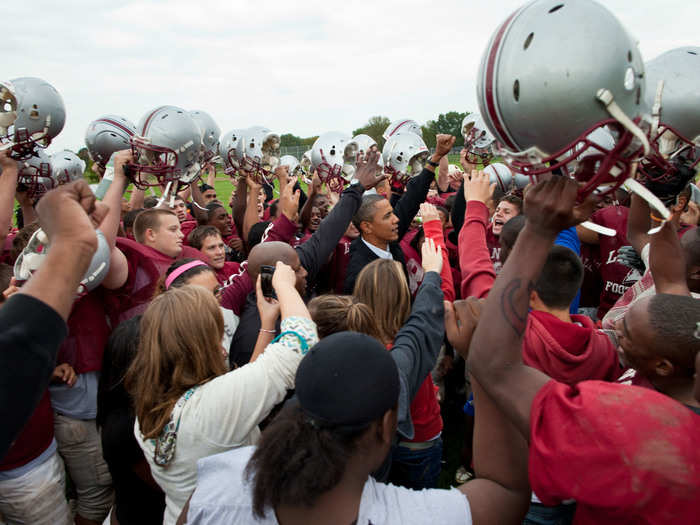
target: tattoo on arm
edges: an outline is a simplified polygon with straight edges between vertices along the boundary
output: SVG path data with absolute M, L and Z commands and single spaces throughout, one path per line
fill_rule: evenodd
M 527 306 L 529 299 L 530 292 L 534 289 L 534 282 L 528 281 L 526 286 L 521 278 L 515 278 L 507 284 L 501 297 L 501 312 L 505 319 L 515 332 L 518 337 L 522 336 L 526 326 L 527 318 Z M 525 293 L 525 298 L 521 295 Z

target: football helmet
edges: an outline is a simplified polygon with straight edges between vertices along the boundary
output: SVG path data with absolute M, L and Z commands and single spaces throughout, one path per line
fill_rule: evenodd
M 695 168 L 700 160 L 700 70 L 700 47 L 683 47 L 666 52 L 645 65 L 647 82 L 646 101 L 652 112 L 652 124 L 650 132 L 651 153 L 642 161 L 639 169 L 645 179 L 657 187 L 661 183 L 675 187 L 680 191 L 695 174 Z M 676 184 L 671 183 L 677 179 Z
M 422 128 L 416 121 L 409 119 L 401 119 L 391 122 L 390 124 L 385 130 L 382 136 L 386 140 L 399 133 L 405 133 L 409 132 L 417 135 L 422 138 Z
M 464 138 L 464 146 L 468 154 L 467 159 L 469 162 L 486 165 L 492 160 L 493 156 L 492 147 L 495 139 L 486 126 L 482 117 L 477 113 L 470 113 L 463 119 L 461 131 Z
M 364 134 L 359 134 L 352 138 L 352 141 L 357 144 L 358 151 L 361 155 L 365 155 L 372 147 L 378 147 L 377 142 L 373 138 L 368 135 Z
M 199 110 L 194 110 L 189 113 L 201 131 L 201 152 L 199 161 L 201 166 L 211 162 L 218 153 L 221 130 L 212 117 L 206 112 Z
M 56 89 L 50 84 L 42 79 L 31 77 L 23 77 L 8 81 L 0 82 L 0 150 L 11 148 L 11 157 L 17 160 L 27 159 L 32 156 L 32 151 L 37 147 L 46 148 L 65 126 L 65 106 L 62 98 Z
M 224 172 L 230 176 L 234 176 L 238 173 L 239 167 L 238 161 L 236 157 L 236 151 L 237 145 L 243 130 L 239 129 L 234 129 L 224 134 L 221 138 L 219 145 L 219 155 L 222 160 L 224 167 Z
M 273 132 L 267 128 L 260 126 L 253 126 L 253 127 L 243 130 L 236 146 L 235 154 L 239 168 L 251 175 L 261 184 L 267 182 L 265 177 L 271 173 L 279 163 L 279 156 L 280 138 L 278 134 Z
M 338 193 L 342 192 L 346 182 L 350 181 L 354 174 L 354 166 L 356 161 L 358 145 L 352 141 L 349 135 L 341 132 L 328 132 L 319 136 L 311 150 L 311 167 L 316 173 L 322 182 L 327 184 L 330 190 Z
M 394 135 L 385 143 L 382 154 L 385 172 L 390 176 L 392 187 L 404 186 L 412 176 L 418 175 L 423 168 L 423 166 L 429 155 L 429 151 L 422 138 L 418 134 L 410 133 L 398 133 Z
M 134 161 L 127 171 L 133 183 L 140 189 L 152 186 L 164 186 L 164 198 L 169 192 L 174 184 L 187 186 L 196 180 L 200 171 L 199 159 L 201 144 L 201 130 L 186 110 L 173 106 L 161 106 L 148 112 L 142 117 L 137 126 L 137 133 L 130 139 Z
M 13 271 L 15 279 L 21 282 L 27 281 L 45 260 L 50 248 L 50 243 L 44 231 L 40 228 L 35 231 L 22 252 L 18 257 L 14 265 Z M 100 230 L 96 230 L 98 245 L 97 249 L 93 256 L 88 269 L 80 283 L 77 292 L 80 297 L 99 286 L 109 271 L 111 251 L 104 235 Z
M 51 162 L 50 158 L 43 149 L 36 149 L 33 156 L 24 160 L 18 161 L 18 191 L 25 191 L 30 199 L 35 200 L 43 196 L 43 194 L 57 186 L 56 181 L 52 175 Z
M 106 166 L 114 152 L 130 148 L 131 144 L 131 139 L 134 135 L 136 131 L 134 124 L 126 118 L 111 114 L 105 115 L 91 122 L 86 131 L 85 139 L 85 143 L 91 158 L 102 168 Z
M 293 155 L 284 155 L 280 157 L 279 166 L 287 166 L 288 170 L 289 176 L 296 176 L 300 178 L 304 178 L 304 171 L 299 162 Z
M 51 174 L 57 185 L 66 184 L 79 179 L 83 177 L 86 165 L 84 161 L 73 152 L 68 150 L 64 150 L 50 155 Z
M 513 188 L 513 174 L 509 167 L 502 163 L 494 163 L 485 167 L 483 171 L 489 175 L 489 180 L 490 184 L 495 183 L 497 188 L 503 193 L 507 193 Z
M 611 192 L 629 177 L 633 164 L 650 151 L 647 137 L 640 125 L 646 128 L 644 98 L 645 92 L 644 65 L 635 41 L 617 19 L 604 6 L 589 0 L 571 0 L 564 2 L 537 0 L 518 9 L 499 26 L 491 38 L 482 57 L 477 79 L 477 98 L 480 111 L 488 128 L 496 138 L 495 153 L 503 157 L 513 170 L 533 177 L 565 166 L 592 145 L 602 152 L 597 171 L 580 174 L 580 200 L 602 185 L 609 185 Z M 607 149 L 596 145 L 588 138 L 592 131 L 606 125 L 615 139 L 615 148 Z M 562 52 L 562 42 L 566 42 L 566 51 Z

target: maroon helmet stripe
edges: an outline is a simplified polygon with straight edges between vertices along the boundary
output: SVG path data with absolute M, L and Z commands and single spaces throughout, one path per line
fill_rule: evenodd
M 496 58 L 504 35 L 507 28 L 512 20 L 522 9 L 518 9 L 509 16 L 500 27 L 495 37 L 488 56 L 486 74 L 486 85 L 484 90 L 487 108 L 491 121 L 506 145 L 513 150 L 517 149 L 508 136 L 498 115 L 496 108 L 493 80 Z
M 151 121 L 151 120 L 158 111 L 164 107 L 164 105 L 153 110 L 146 120 L 145 120 L 141 134 L 141 136 L 145 136 L 146 132 L 147 129 Z
M 394 129 L 389 135 L 390 136 L 399 131 L 399 128 L 408 123 L 409 121 L 410 123 L 410 119 L 408 120 L 406 120 L 398 124 Z
M 130 136 L 134 136 L 134 132 L 125 126 L 118 122 L 114 120 L 105 118 L 98 119 L 99 122 L 104 122 L 112 125 L 120 129 L 125 132 Z

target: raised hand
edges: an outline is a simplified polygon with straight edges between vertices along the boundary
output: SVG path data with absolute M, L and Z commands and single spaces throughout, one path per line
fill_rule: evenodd
M 472 173 L 472 170 L 476 169 L 476 165 L 468 160 L 468 152 L 464 147 L 460 152 L 460 163 L 466 174 Z
M 278 204 L 278 208 L 290 221 L 295 222 L 297 221 L 299 208 L 300 190 L 293 190 L 296 183 L 296 177 L 291 177 L 286 184 L 281 187 L 280 197 Z
M 281 289 L 290 288 L 295 288 L 296 280 L 296 273 L 290 266 L 280 261 L 279 260 L 276 264 L 272 279 L 272 284 L 279 297 Z
M 419 212 L 424 224 L 425 223 L 432 220 L 440 220 L 440 217 L 436 207 L 432 204 L 425 202 L 420 205 Z
M 259 274 L 256 283 L 256 294 L 257 306 L 260 314 L 261 324 L 261 328 L 269 330 L 274 330 L 276 321 L 280 314 L 280 308 L 279 301 L 273 298 L 265 297 L 262 290 L 261 283 L 261 277 Z
M 447 134 L 438 134 L 436 137 L 436 148 L 435 155 L 441 157 L 448 154 L 451 150 L 456 140 L 454 136 Z
M 595 208 L 595 198 L 589 195 L 583 203 L 577 204 L 578 185 L 575 181 L 567 177 L 553 176 L 546 180 L 540 182 L 529 190 L 525 197 L 524 211 L 529 225 L 537 232 L 546 235 L 556 236 L 561 231 L 578 224 L 588 219 Z
M 444 301 L 445 311 L 445 329 L 448 340 L 458 353 L 466 360 L 468 356 L 471 339 L 480 318 L 484 300 L 473 297 L 469 297 L 465 300 L 459 300 L 452 303 L 448 301 Z
M 435 245 L 434 241 L 430 238 L 426 238 L 423 243 L 421 250 L 422 260 L 422 266 L 425 272 L 433 271 L 439 274 L 441 272 L 443 264 L 442 253 L 441 247 Z
M 470 178 L 464 177 L 464 195 L 465 201 L 478 201 L 485 204 L 492 198 L 496 185 L 495 183 L 490 183 L 489 175 L 480 170 L 472 170 Z
M 366 191 L 374 187 L 382 181 L 385 177 L 383 173 L 378 175 L 378 161 L 380 153 L 377 151 L 369 150 L 363 158 L 359 156 L 356 164 L 355 177 L 364 188 Z
M 83 178 L 72 183 L 64 185 L 45 194 L 37 204 L 36 209 L 41 226 L 52 244 L 57 243 L 75 243 L 86 246 L 94 252 L 97 247 L 97 237 L 94 229 L 100 225 L 107 213 L 108 208 L 104 203 L 98 202 L 88 184 Z

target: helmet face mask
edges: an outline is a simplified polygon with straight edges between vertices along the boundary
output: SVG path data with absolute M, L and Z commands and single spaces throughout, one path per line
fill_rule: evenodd
M 218 147 L 219 155 L 223 162 L 224 166 L 224 172 L 231 177 L 235 177 L 239 172 L 240 168 L 236 154 L 237 145 L 243 130 L 235 129 L 228 132 L 222 136 Z
M 152 186 L 164 186 L 167 194 L 173 186 L 187 186 L 198 178 L 200 169 L 199 160 L 201 141 L 201 133 L 199 128 L 186 111 L 173 106 L 162 106 L 147 113 L 141 120 L 137 128 L 138 134 L 133 136 L 130 141 L 134 162 L 127 167 L 128 176 L 136 186 L 141 189 Z
M 464 147 L 467 152 L 467 160 L 472 163 L 487 165 L 493 160 L 493 146 L 495 139 L 489 131 L 480 115 L 473 113 L 468 115 L 463 119 L 462 128 L 462 134 L 464 138 Z
M 340 132 L 328 132 L 319 136 L 311 150 L 311 167 L 322 182 L 326 184 L 331 191 L 338 193 L 342 192 L 346 184 L 354 175 L 354 168 L 358 146 L 348 135 Z
M 279 148 L 280 140 L 279 135 L 264 127 L 260 126 L 255 126 L 242 131 L 241 135 L 236 145 L 235 154 L 236 160 L 240 169 L 244 171 L 249 176 L 253 177 L 258 184 L 263 184 L 267 183 L 267 177 L 272 173 L 279 163 Z
M 694 171 L 700 160 L 700 94 L 697 89 L 700 78 L 700 47 L 681 47 L 666 52 L 646 64 L 648 89 L 646 95 L 646 101 L 651 110 L 650 153 L 640 165 L 639 170 L 643 178 L 653 182 L 670 181 L 679 176 L 686 178 L 689 169 Z
M 17 160 L 29 159 L 36 148 L 46 148 L 63 128 L 65 121 L 65 109 L 63 101 L 60 95 L 53 86 L 41 79 L 32 77 L 24 77 L 5 82 L 0 82 L 0 150 L 11 149 L 10 156 Z
M 36 150 L 33 157 L 18 162 L 18 190 L 26 192 L 29 198 L 36 201 L 46 193 L 58 185 L 52 173 L 50 158 L 45 154 L 43 150 Z
M 384 148 L 382 153 L 384 165 L 384 171 L 390 178 L 391 185 L 396 188 L 402 188 L 407 184 L 411 177 L 418 175 L 422 169 L 429 155 L 429 151 L 421 137 L 412 133 L 400 133 L 395 135 L 385 143 Z

